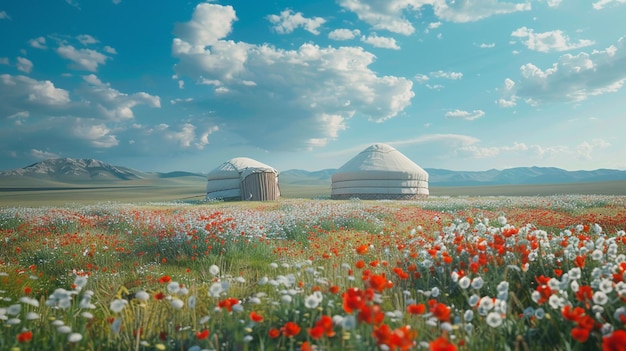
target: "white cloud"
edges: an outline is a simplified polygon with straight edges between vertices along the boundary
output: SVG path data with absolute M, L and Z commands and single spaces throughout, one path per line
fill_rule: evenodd
M 111 130 L 104 124 L 89 124 L 91 121 L 84 121 L 78 118 L 72 129 L 73 135 L 77 138 L 87 140 L 93 147 L 100 148 L 110 148 L 119 145 L 119 141 L 115 135 L 110 134 Z
M 17 68 L 18 70 L 26 73 L 30 73 L 31 72 L 33 67 L 33 63 L 28 59 L 23 57 L 18 57 L 17 60 Z
M 88 49 L 76 49 L 70 45 L 62 45 L 57 48 L 57 52 L 60 56 L 73 62 L 76 69 L 79 69 L 93 72 L 97 71 L 99 65 L 105 64 L 106 61 L 109 57 L 94 50 Z
M 125 120 L 134 118 L 133 108 L 138 105 L 144 104 L 150 107 L 157 108 L 161 108 L 160 98 L 143 92 L 136 93 L 129 95 L 118 91 L 110 87 L 110 84 L 101 82 L 98 77 L 92 74 L 83 77 L 83 80 L 88 84 L 88 88 L 81 92 L 88 104 L 92 106 L 104 116 L 108 119 L 115 121 Z
M 110 54 L 114 54 L 113 55 L 117 54 L 117 53 L 116 49 L 107 45 L 108 46 L 104 46 L 104 51 Z
M 598 10 L 600 10 L 604 8 L 608 5 L 611 4 L 615 4 L 615 5 L 619 4 L 623 4 L 626 3 L 626 0 L 601 0 L 592 4 L 593 9 Z
M 611 144 L 602 139 L 594 139 L 590 142 L 584 141 L 576 147 L 576 151 L 579 159 L 585 160 L 589 160 L 593 159 L 593 154 L 596 149 L 601 149 L 609 146 Z
M 40 160 L 53 159 L 61 157 L 57 154 L 52 152 L 35 149 L 31 149 L 29 154 L 34 158 Z
M 453 80 L 457 80 L 462 79 L 463 75 L 462 73 L 458 72 L 447 72 L 440 70 L 438 71 L 430 72 L 430 77 L 435 78 L 443 78 Z
M 368 67 L 375 59 L 374 55 L 359 47 L 320 47 L 309 42 L 293 50 L 278 49 L 268 45 L 255 45 L 223 39 L 230 33 L 232 23 L 236 17 L 231 7 L 212 4 L 200 4 L 196 8 L 191 21 L 180 25 L 172 46 L 173 55 L 180 60 L 175 67 L 177 77 L 191 77 L 195 82 L 204 81 L 215 82 L 215 86 L 225 88 L 218 96 L 209 94 L 218 118 L 224 122 L 222 130 L 244 136 L 255 145 L 267 149 L 309 147 L 308 140 L 329 138 L 337 127 L 323 123 L 325 116 L 340 116 L 344 121 L 356 115 L 363 116 L 378 122 L 394 117 L 409 105 L 414 95 L 411 81 L 401 77 L 389 76 L 378 76 Z M 198 27 L 195 23 L 211 22 L 211 27 Z M 264 122 L 250 128 L 252 120 Z
M 7 11 L 0 11 L 0 20 L 3 19 L 11 19 L 11 17 L 5 12 Z
M 209 136 L 220 129 L 216 126 L 212 126 L 203 131 L 198 137 L 196 134 L 197 126 L 190 123 L 184 123 L 179 130 L 172 130 L 168 125 L 161 125 L 159 129 L 165 139 L 177 145 L 183 149 L 188 149 L 192 147 L 196 149 L 201 150 L 207 145 L 209 144 Z
M 99 42 L 99 41 L 90 35 L 86 34 L 81 34 L 83 35 L 78 35 L 76 38 L 81 44 L 86 45 L 94 44 Z
M 222 6 L 217 4 L 201 3 L 195 9 L 191 21 L 182 24 L 178 24 L 175 28 L 175 34 L 180 37 L 185 38 L 185 42 L 196 50 L 200 50 L 205 47 L 215 44 L 218 40 L 227 36 L 232 30 L 232 22 L 237 20 L 233 6 Z
M 478 119 L 484 116 L 485 115 L 484 111 L 480 110 L 476 110 L 472 111 L 473 112 L 458 110 L 459 109 L 456 110 L 447 112 L 445 115 L 446 118 L 461 119 L 467 120 L 470 121 Z
M 340 41 L 346 40 L 350 40 L 360 35 L 360 30 L 356 29 L 352 30 L 346 29 L 335 29 L 328 34 L 329 39 Z
M 45 38 L 40 36 L 40 37 L 33 39 L 29 40 L 29 45 L 32 47 L 40 49 L 47 49 L 46 43 L 46 39 Z
M 531 2 L 519 3 L 502 2 L 497 0 L 458 0 L 454 1 L 442 0 L 389 0 L 385 1 L 375 0 L 338 0 L 339 5 L 345 9 L 355 13 L 361 21 L 368 23 L 376 30 L 385 30 L 395 33 L 406 35 L 411 35 L 415 30 L 414 26 L 406 16 L 412 12 L 417 12 L 420 16 L 422 8 L 427 6 L 433 9 L 435 14 L 439 19 L 451 22 L 474 22 L 491 16 L 531 10 Z
M 415 80 L 419 83 L 424 83 L 428 81 L 429 81 L 430 78 L 426 75 L 422 74 L 416 74 L 414 77 Z
M 542 52 L 554 52 L 571 50 L 593 45 L 594 41 L 591 40 L 581 39 L 576 42 L 571 42 L 570 38 L 561 31 L 557 30 L 541 33 L 534 33 L 534 30 L 526 27 L 521 27 L 510 34 L 514 37 L 523 39 L 527 38 L 521 42 L 531 50 Z
M 301 12 L 294 13 L 292 10 L 288 9 L 281 12 L 280 15 L 270 15 L 266 18 L 273 24 L 274 24 L 273 29 L 280 34 L 287 34 L 291 33 L 296 29 L 300 27 L 313 34 L 318 35 L 319 33 L 318 28 L 327 21 L 320 17 L 308 18 L 304 17 Z
M 488 43 L 490 44 L 484 43 L 482 43 L 478 46 L 481 48 L 494 48 L 496 44 L 494 43 Z
M 478 21 L 496 15 L 508 14 L 523 11 L 531 11 L 531 2 L 520 3 L 502 2 L 498 0 L 458 0 L 450 2 L 446 0 L 433 0 L 433 5 L 435 10 L 435 14 L 440 18 L 447 21 L 461 23 Z
M 0 79 L 0 101 L 8 106 L 19 101 L 26 101 L 33 104 L 48 106 L 55 106 L 64 105 L 70 102 L 69 92 L 63 89 L 56 88 L 51 81 L 38 81 L 28 77 L 20 75 L 16 76 L 12 76 L 7 74 L 1 74 Z
M 506 96 L 521 99 L 531 105 L 537 105 L 541 103 L 559 101 L 572 102 L 584 100 L 592 96 L 615 92 L 621 89 L 626 79 L 626 65 L 620 64 L 626 60 L 626 36 L 618 40 L 617 45 L 612 45 L 604 50 L 594 50 L 590 53 L 582 52 L 576 55 L 568 54 L 562 55 L 557 62 L 550 67 L 543 70 L 531 63 L 526 64 L 520 67 L 521 77 L 517 83 L 509 79 L 513 84 L 509 83 L 510 88 L 503 91 Z
M 378 36 L 376 33 L 374 33 L 368 36 L 362 36 L 361 39 L 362 42 L 367 43 L 375 47 L 382 48 L 398 50 L 401 48 L 397 44 L 394 38 Z

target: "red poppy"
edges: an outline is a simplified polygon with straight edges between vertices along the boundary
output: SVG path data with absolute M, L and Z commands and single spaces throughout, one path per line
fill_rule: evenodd
M 313 351 L 313 347 L 309 344 L 310 343 L 306 341 L 304 342 L 303 342 L 300 348 L 300 351 Z
M 196 339 L 201 340 L 207 339 L 209 335 L 209 330 L 207 329 L 202 330 L 204 331 L 196 332 L 195 337 L 196 335 Z
M 564 318 L 570 321 L 578 322 L 585 312 L 581 307 L 576 307 L 572 309 L 572 306 L 568 305 L 565 305 L 562 310 L 562 314 Z
M 369 249 L 369 245 L 365 244 L 361 245 L 356 248 L 356 252 L 361 255 L 365 254 L 367 253 Z
M 300 326 L 299 326 L 295 323 L 290 321 L 290 322 L 285 323 L 285 324 L 281 329 L 282 335 L 286 337 L 293 337 L 299 334 L 301 330 Z
M 226 308 L 228 312 L 231 312 L 232 310 L 232 306 L 239 304 L 239 300 L 235 298 L 227 298 L 227 299 L 219 301 L 218 303 L 218 307 L 221 308 Z
M 155 301 L 156 300 L 161 300 L 165 298 L 167 296 L 162 292 L 158 292 L 154 294 Z
M 430 342 L 430 347 L 428 348 L 432 351 L 456 351 L 457 347 L 453 344 L 446 338 L 442 336 Z
M 407 312 L 411 314 L 421 314 L 425 313 L 426 309 L 426 306 L 422 303 L 418 304 L 411 304 L 407 306 Z
M 450 308 L 443 303 L 438 303 L 434 305 L 434 306 L 430 308 L 430 312 L 438 319 L 443 322 L 449 322 L 450 320 Z
M 589 336 L 589 329 L 584 328 L 580 327 L 576 327 L 571 330 L 571 335 L 573 339 L 581 343 L 582 343 L 586 342 Z
M 616 330 L 610 335 L 603 337 L 603 341 L 602 346 L 603 351 L 626 351 L 626 331 L 622 330 Z
M 369 278 L 368 282 L 368 286 L 376 291 L 381 292 L 387 287 L 388 283 L 388 282 L 387 278 L 383 275 L 371 275 Z
M 164 275 L 159 278 L 159 283 L 169 283 L 171 281 L 171 277 L 168 275 Z
M 279 337 L 280 336 L 280 332 L 277 328 L 273 328 L 269 330 L 268 334 L 270 338 L 274 339 Z
M 17 335 L 17 341 L 21 343 L 31 342 L 29 341 L 31 341 L 33 337 L 33 333 L 30 331 L 26 331 Z
M 253 321 L 257 323 L 258 323 L 262 322 L 264 318 L 261 315 L 254 311 L 251 311 L 249 315 L 249 318 Z

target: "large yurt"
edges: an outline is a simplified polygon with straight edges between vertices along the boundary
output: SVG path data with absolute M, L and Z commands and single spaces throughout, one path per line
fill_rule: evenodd
M 274 168 L 255 160 L 244 157 L 237 157 L 223 163 L 221 165 L 209 172 L 207 179 L 206 194 L 207 200 L 231 200 L 260 201 L 275 200 L 280 197 L 280 193 L 278 181 L 279 172 Z
M 370 146 L 358 154 L 346 163 L 332 175 L 331 199 L 348 199 L 352 198 L 367 199 L 415 199 L 429 196 L 428 181 L 428 173 L 423 169 L 403 154 L 389 145 L 378 143 Z

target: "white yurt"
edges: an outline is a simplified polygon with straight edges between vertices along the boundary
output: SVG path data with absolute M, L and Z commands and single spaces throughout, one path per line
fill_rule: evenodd
M 428 173 L 423 169 L 403 154 L 389 145 L 378 143 L 368 147 L 346 163 L 332 175 L 331 199 L 348 199 L 352 198 L 369 199 L 414 199 L 429 196 L 428 181 Z
M 274 168 L 255 160 L 244 157 L 237 157 L 225 162 L 208 173 L 206 191 L 206 196 L 207 200 L 231 200 L 260 201 L 275 200 L 280 197 L 280 193 L 278 181 L 279 172 Z

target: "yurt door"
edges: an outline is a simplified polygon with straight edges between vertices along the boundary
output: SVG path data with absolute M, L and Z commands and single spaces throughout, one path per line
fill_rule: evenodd
M 275 173 L 269 172 L 256 172 L 248 175 L 242 182 L 242 200 L 246 201 L 256 201 L 275 200 L 279 197 L 279 192 L 277 184 L 277 178 Z

